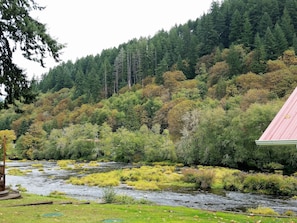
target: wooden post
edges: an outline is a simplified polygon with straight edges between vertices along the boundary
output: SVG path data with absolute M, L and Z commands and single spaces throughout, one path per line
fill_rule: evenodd
M 4 191 L 6 189 L 5 182 L 5 168 L 6 152 L 6 136 L 4 136 L 3 139 L 2 150 L 3 148 L 3 162 L 0 166 L 0 191 Z
M 3 158 L 4 172 L 3 174 L 5 174 L 5 167 L 6 153 L 6 137 L 4 134 L 3 141 Z

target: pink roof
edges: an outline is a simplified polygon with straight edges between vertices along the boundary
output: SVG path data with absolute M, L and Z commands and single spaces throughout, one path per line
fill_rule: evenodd
M 295 89 L 287 100 L 283 106 L 272 121 L 260 138 L 260 139 L 255 141 L 257 145 L 284 145 L 293 144 L 297 145 L 297 87 Z

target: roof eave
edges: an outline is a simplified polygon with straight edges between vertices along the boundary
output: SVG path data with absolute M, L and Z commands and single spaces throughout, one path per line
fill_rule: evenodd
M 258 145 L 297 145 L 297 140 L 255 140 L 255 143 Z

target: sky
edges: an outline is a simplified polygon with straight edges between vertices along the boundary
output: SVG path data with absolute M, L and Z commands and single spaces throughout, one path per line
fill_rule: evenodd
M 65 62 L 69 60 L 73 62 L 80 58 L 90 55 L 95 55 L 100 54 L 102 50 L 117 47 L 121 44 L 135 38 L 146 37 L 152 37 L 159 31 L 163 29 L 167 32 L 176 25 L 183 24 L 190 20 L 194 20 L 209 12 L 210 7 L 212 0 L 186 0 L 182 1 L 178 0 L 76 0 L 72 1 L 68 0 L 35 0 L 39 5 L 47 7 L 44 10 L 31 13 L 32 17 L 45 24 L 49 34 L 61 43 L 67 45 L 62 51 L 61 60 Z M 42 68 L 39 64 L 23 59 L 19 52 L 14 55 L 14 62 L 24 69 L 29 79 L 33 77 L 40 78 L 41 74 L 47 73 L 49 69 L 59 65 L 50 58 L 45 60 L 46 68 Z

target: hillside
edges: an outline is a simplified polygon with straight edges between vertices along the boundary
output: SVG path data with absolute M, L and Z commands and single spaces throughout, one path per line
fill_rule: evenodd
M 272 171 L 281 169 L 288 173 L 296 172 L 296 147 L 256 147 L 254 140 L 258 139 L 288 96 L 297 85 L 297 58 L 295 54 L 297 47 L 296 33 L 297 29 L 297 0 L 237 0 L 227 1 L 220 3 L 214 1 L 209 12 L 196 20 L 172 28 L 169 32 L 161 31 L 152 37 L 132 40 L 115 48 L 103 50 L 100 54 L 79 59 L 75 62 L 69 61 L 53 69 L 38 82 L 35 87 L 41 94 L 34 104 L 20 105 L 16 113 L 13 108 L 0 114 L 0 129 L 12 129 L 17 136 L 16 147 L 10 150 L 10 157 L 36 159 L 72 159 L 91 160 L 96 159 L 129 162 L 156 162 L 162 161 L 179 162 L 189 165 L 196 164 L 226 166 L 242 169 L 251 169 Z

